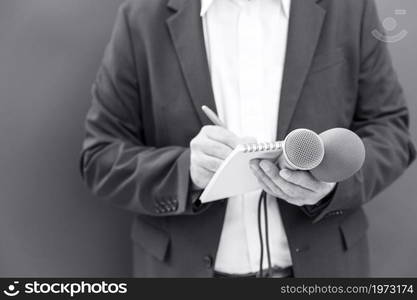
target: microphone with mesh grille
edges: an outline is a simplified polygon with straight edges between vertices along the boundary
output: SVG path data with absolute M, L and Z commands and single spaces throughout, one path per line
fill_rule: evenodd
M 301 170 L 308 171 L 306 170 L 311 170 L 319 166 L 324 157 L 325 151 L 324 144 L 319 135 L 312 131 L 307 129 L 297 129 L 289 133 L 281 145 L 286 163 L 290 169 Z
M 312 131 L 307 129 L 297 129 L 289 133 L 283 142 L 280 142 L 287 167 L 291 169 L 298 170 L 311 171 L 314 177 L 323 182 L 341 182 L 352 176 L 359 171 L 363 164 L 365 159 L 365 147 L 360 137 L 350 130 L 342 128 L 334 128 L 324 132 L 319 135 Z
M 319 135 L 324 145 L 324 151 L 325 153 L 322 162 L 315 168 L 311 170 L 311 173 L 319 180 L 326 182 L 340 182 L 346 180 L 360 170 L 365 160 L 365 147 L 360 137 L 350 130 L 342 128 L 334 128 L 324 132 Z

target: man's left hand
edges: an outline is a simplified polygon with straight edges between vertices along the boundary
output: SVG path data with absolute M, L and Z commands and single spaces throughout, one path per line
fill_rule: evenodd
M 297 206 L 312 205 L 316 204 L 330 193 L 335 187 L 336 183 L 328 183 L 317 180 L 310 172 L 306 171 L 292 170 L 285 168 L 281 169 L 274 163 L 268 160 L 253 160 L 251 163 L 251 168 L 260 183 L 265 191 L 272 196 L 280 198 L 289 203 Z

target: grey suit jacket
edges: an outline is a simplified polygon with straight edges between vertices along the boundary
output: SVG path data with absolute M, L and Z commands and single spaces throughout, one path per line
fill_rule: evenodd
M 86 183 L 91 190 L 111 203 L 134 213 L 135 219 L 132 227 L 134 276 L 168 277 L 193 276 L 210 277 L 213 273 L 213 265 L 221 232 L 227 199 L 208 205 L 197 205 L 196 196 L 190 189 L 189 167 L 190 161 L 189 142 L 209 120 L 200 111 L 201 104 L 215 108 L 199 14 L 200 0 L 129 0 L 121 6 L 110 42 L 107 48 L 93 88 L 93 101 L 86 120 L 86 135 L 81 156 L 81 171 Z M 340 1 L 292 0 L 287 53 L 282 90 L 277 137 L 280 141 L 291 129 L 306 128 L 319 132 L 335 127 L 349 128 L 357 133 L 365 143 L 367 156 L 364 166 L 355 176 L 338 184 L 336 189 L 323 206 L 298 208 L 278 199 L 294 265 L 295 277 L 316 276 L 364 276 L 368 274 L 369 258 L 366 234 L 368 223 L 362 206 L 398 178 L 415 157 L 415 151 L 410 140 L 408 129 L 408 111 L 385 44 L 374 38 L 370 31 L 380 28 L 374 0 Z

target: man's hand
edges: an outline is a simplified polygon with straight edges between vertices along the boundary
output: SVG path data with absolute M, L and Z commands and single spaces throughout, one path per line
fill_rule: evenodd
M 204 126 L 196 137 L 190 142 L 191 156 L 190 173 L 191 179 L 195 187 L 199 189 L 204 189 L 225 158 L 233 151 L 239 143 L 254 142 L 254 139 L 246 138 L 240 138 L 228 130 L 218 126 Z
M 334 183 L 328 183 L 319 181 L 308 171 L 297 171 L 286 168 L 284 160 L 281 154 L 278 164 L 278 166 L 269 160 L 255 160 L 251 161 L 251 168 L 264 190 L 269 194 L 275 197 L 281 198 L 291 204 L 298 206 L 311 205 L 315 205 L 332 191 L 336 184 Z

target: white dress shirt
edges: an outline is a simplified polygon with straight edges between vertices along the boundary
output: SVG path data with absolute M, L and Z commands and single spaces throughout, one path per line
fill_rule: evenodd
M 255 137 L 259 142 L 276 140 L 280 96 L 286 49 L 290 6 L 290 0 L 202 0 L 201 14 L 216 106 L 219 116 L 225 123 L 229 130 L 240 136 Z M 215 264 L 215 271 L 233 274 L 244 274 L 258 271 L 260 262 L 260 244 L 258 231 L 257 212 L 258 200 L 261 190 L 229 199 Z M 269 234 L 272 265 L 285 268 L 292 265 L 287 238 L 285 233 L 276 199 L 268 196 L 267 202 L 269 222 Z M 263 268 L 268 268 L 267 260 L 264 254 Z

